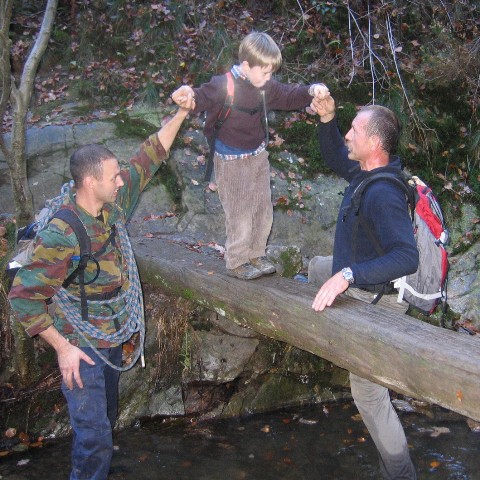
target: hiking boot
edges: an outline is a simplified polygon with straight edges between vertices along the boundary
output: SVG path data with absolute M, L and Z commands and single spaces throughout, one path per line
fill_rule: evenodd
M 249 280 L 257 278 L 262 276 L 262 272 L 258 269 L 253 266 L 252 264 L 247 262 L 247 263 L 241 265 L 233 269 L 227 269 L 227 274 L 230 276 L 245 280 Z
M 266 256 L 262 256 L 250 260 L 251 265 L 257 269 L 262 273 L 262 275 L 274 273 L 276 270 L 275 266 L 270 262 Z

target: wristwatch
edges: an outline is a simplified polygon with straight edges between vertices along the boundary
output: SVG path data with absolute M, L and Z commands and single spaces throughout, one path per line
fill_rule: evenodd
M 347 267 L 348 268 L 343 268 L 341 271 L 343 277 L 349 284 L 353 284 L 354 282 L 353 272 L 352 272 L 351 268 Z

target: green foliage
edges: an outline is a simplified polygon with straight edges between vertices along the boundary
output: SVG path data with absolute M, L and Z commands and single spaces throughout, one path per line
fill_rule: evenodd
M 296 260 L 298 257 L 298 253 L 296 249 L 292 248 L 288 248 L 280 254 L 280 261 L 283 266 L 284 270 L 283 271 L 282 276 L 286 278 L 293 278 L 293 276 L 297 274 L 299 270 L 299 266 Z
M 176 175 L 168 164 L 164 163 L 159 169 L 156 173 L 152 181 L 150 186 L 154 186 L 157 180 L 164 185 L 172 200 L 177 206 L 181 206 L 182 194 L 182 189 L 179 183 Z
M 321 1 L 317 0 L 311 0 L 311 2 L 310 2 L 312 6 L 317 12 L 323 16 L 326 15 L 330 13 L 335 14 L 337 9 L 336 5 L 332 2 Z
M 191 370 L 192 362 L 191 341 L 188 328 L 186 328 L 184 334 L 180 355 L 180 362 L 185 372 L 189 372 Z
M 289 151 L 295 152 L 295 154 L 305 159 L 305 163 L 302 170 L 307 176 L 311 176 L 324 170 L 322 165 L 321 158 L 318 147 L 318 143 L 316 135 L 316 128 L 315 124 L 306 122 L 304 117 L 290 124 L 286 127 L 283 125 L 276 129 L 285 142 L 282 147 L 287 144 Z M 279 151 L 280 149 L 272 149 L 272 151 Z
M 115 123 L 117 132 L 116 132 L 119 137 L 129 137 L 136 136 L 142 139 L 146 138 L 158 129 L 157 127 L 144 119 L 130 117 L 126 112 L 121 111 L 109 120 Z

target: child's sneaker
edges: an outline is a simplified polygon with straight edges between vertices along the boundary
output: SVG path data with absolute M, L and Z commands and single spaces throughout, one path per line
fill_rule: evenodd
M 266 256 L 262 256 L 250 260 L 251 265 L 252 265 L 262 273 L 262 275 L 275 273 L 276 269 L 275 266 L 268 260 Z
M 249 280 L 260 277 L 263 273 L 259 269 L 255 268 L 252 264 L 247 262 L 247 263 L 241 265 L 233 269 L 227 269 L 227 275 L 231 276 L 245 280 Z

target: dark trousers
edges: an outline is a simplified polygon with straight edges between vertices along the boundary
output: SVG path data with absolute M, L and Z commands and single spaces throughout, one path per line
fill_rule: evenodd
M 113 450 L 112 431 L 116 420 L 118 404 L 118 391 L 119 371 L 105 364 L 91 348 L 81 348 L 96 364 L 92 366 L 81 360 L 80 373 L 84 385 L 81 390 L 76 383 L 72 391 L 62 384 L 62 391 L 67 401 L 73 433 L 72 458 L 72 468 L 70 480 L 106 480 L 108 476 Z M 113 365 L 121 365 L 122 359 L 122 346 L 99 350 Z

